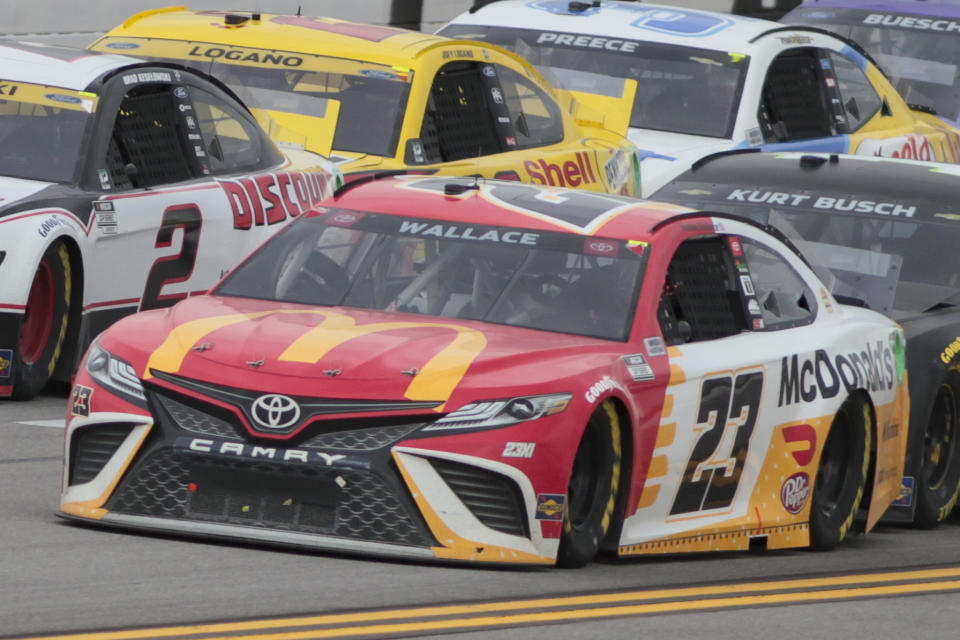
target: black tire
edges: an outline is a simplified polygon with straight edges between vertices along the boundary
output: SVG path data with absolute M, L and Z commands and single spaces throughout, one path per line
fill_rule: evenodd
M 602 540 L 611 526 L 614 515 L 621 474 L 620 420 L 614 403 L 607 399 L 592 415 L 585 429 L 577 450 L 571 471 L 557 560 L 559 566 L 569 568 L 582 567 L 591 561 L 598 553 Z
M 930 529 L 935 527 L 950 514 L 960 495 L 960 412 L 960 373 L 952 369 L 947 371 L 938 388 L 925 431 L 921 466 L 917 480 L 917 506 L 914 518 L 915 525 L 921 528 Z
M 46 249 L 32 282 L 26 310 L 18 328 L 17 345 L 13 367 L 13 399 L 26 400 L 35 397 L 45 386 L 52 376 L 66 341 L 72 294 L 72 279 L 70 257 L 66 245 L 58 241 Z
M 854 395 L 847 398 L 835 416 L 822 451 L 814 485 L 810 516 L 810 545 L 813 550 L 827 551 L 836 547 L 849 531 L 863 497 L 869 466 L 873 421 L 871 407 L 862 397 Z

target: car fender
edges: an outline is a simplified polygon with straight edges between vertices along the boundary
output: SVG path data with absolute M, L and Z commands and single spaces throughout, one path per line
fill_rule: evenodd
M 86 230 L 70 211 L 46 209 L 17 215 L 0 221 L 0 251 L 6 254 L 0 266 L 0 310 L 19 312 L 24 310 L 33 278 L 44 252 L 55 242 L 62 239 L 70 239 L 79 249 L 82 256 L 86 251 Z

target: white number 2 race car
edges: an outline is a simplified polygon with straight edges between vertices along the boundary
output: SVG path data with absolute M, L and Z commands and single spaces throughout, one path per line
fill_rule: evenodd
M 281 154 L 246 109 L 223 85 L 205 76 L 175 66 L 148 63 L 132 58 L 38 45 L 14 44 L 0 47 L 3 69 L 0 73 L 0 395 L 24 399 L 35 396 L 50 379 L 69 379 L 79 353 L 102 329 L 123 316 L 139 310 L 162 307 L 209 288 L 238 261 L 288 220 L 308 210 L 342 182 L 341 174 L 325 157 L 296 148 Z

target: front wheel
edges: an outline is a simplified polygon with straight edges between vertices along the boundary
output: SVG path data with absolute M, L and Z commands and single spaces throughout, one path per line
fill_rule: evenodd
M 846 535 L 851 527 L 863 496 L 870 458 L 870 447 L 873 421 L 870 405 L 862 398 L 855 395 L 846 399 L 835 416 L 822 451 L 814 485 L 810 517 L 810 547 L 816 550 L 826 551 L 835 548 Z
M 614 515 L 621 472 L 621 448 L 619 415 L 613 402 L 607 399 L 592 415 L 585 429 L 577 450 L 571 472 L 557 561 L 558 566 L 570 568 L 582 567 L 591 561 L 599 551 L 600 544 L 610 527 Z
M 23 400 L 32 398 L 40 392 L 51 378 L 65 343 L 70 312 L 72 279 L 69 253 L 64 243 L 58 242 L 48 247 L 42 258 L 32 281 L 25 312 L 20 322 L 13 374 L 14 383 L 13 398 Z
M 914 521 L 917 526 L 928 529 L 937 526 L 939 522 L 946 518 L 957 502 L 960 491 L 960 452 L 956 449 L 960 443 L 958 435 L 960 428 L 960 373 L 949 369 L 939 385 L 924 434 L 923 457 L 918 479 L 917 508 Z

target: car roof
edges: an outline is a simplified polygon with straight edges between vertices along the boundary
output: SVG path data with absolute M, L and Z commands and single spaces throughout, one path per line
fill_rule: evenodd
M 751 40 L 772 29 L 783 28 L 783 24 L 766 20 L 730 14 L 673 6 L 605 0 L 598 7 L 590 6 L 581 11 L 569 11 L 570 2 L 556 0 L 499 0 L 457 17 L 452 23 L 457 24 L 497 25 L 520 28 L 534 28 L 544 31 L 557 31 L 629 38 L 709 49 L 728 50 L 734 43 L 737 51 L 743 51 Z M 690 25 L 688 34 L 678 34 L 676 30 L 661 30 L 657 28 L 657 20 L 669 25 L 681 16 Z
M 936 16 L 948 16 L 953 17 L 960 16 L 960 0 L 821 0 L 813 2 L 804 2 L 794 9 L 811 10 L 819 7 L 826 8 L 842 8 L 889 12 L 890 13 L 925 15 Z
M 810 192 L 822 196 L 832 196 L 848 199 L 865 199 L 872 202 L 909 201 L 917 207 L 911 217 L 917 220 L 947 219 L 960 218 L 960 205 L 956 201 L 956 194 L 960 186 L 960 166 L 942 163 L 860 155 L 796 152 L 763 152 L 750 150 L 722 152 L 704 158 L 652 196 L 671 194 L 671 199 L 681 191 L 683 183 L 718 185 L 739 185 L 748 190 L 771 189 L 786 192 Z
M 536 186 L 510 181 L 438 176 L 410 175 L 376 175 L 347 184 L 323 204 L 358 211 L 456 222 L 561 232 L 643 242 L 648 240 L 657 227 L 670 220 L 700 215 L 692 209 L 671 204 L 640 200 L 623 196 L 579 190 Z M 311 215 L 326 213 L 322 206 Z
M 390 64 L 414 60 L 426 49 L 452 42 L 449 38 L 399 28 L 351 22 L 331 18 L 238 11 L 201 11 L 187 10 L 184 6 L 141 12 L 130 17 L 121 25 L 108 32 L 105 37 L 117 38 L 128 37 L 165 39 L 188 41 L 229 43 L 235 46 L 253 47 L 329 56 Z
M 3 81 L 20 82 L 78 90 L 84 89 L 107 72 L 144 61 L 125 56 L 92 52 L 81 49 L 34 43 L 9 41 L 0 45 L 0 77 Z

